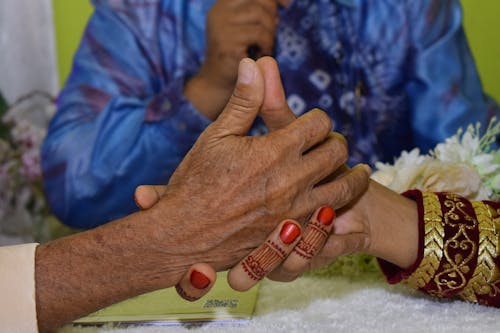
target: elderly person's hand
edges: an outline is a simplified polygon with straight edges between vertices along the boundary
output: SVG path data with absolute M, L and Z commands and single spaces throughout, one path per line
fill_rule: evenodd
M 343 164 L 347 157 L 345 141 L 330 135 L 331 125 L 329 117 L 319 110 L 308 113 L 284 127 L 266 135 L 254 137 L 245 136 L 260 110 L 265 96 L 264 79 L 255 62 L 247 58 L 240 63 L 238 79 L 233 95 L 218 120 L 205 130 L 173 175 L 163 196 L 153 207 L 89 231 L 53 241 L 38 247 L 35 254 L 36 302 L 40 331 L 48 331 L 64 323 L 130 297 L 177 284 L 188 269 L 197 262 L 206 262 L 219 271 L 232 267 L 242 258 L 262 243 L 279 222 L 288 217 L 300 220 L 308 216 L 309 212 L 322 205 L 341 207 L 364 191 L 367 185 L 367 174 L 362 168 L 341 179 L 325 181 L 326 177 Z M 286 243 L 291 246 L 299 241 L 301 230 L 293 225 L 286 228 Z M 205 280 L 202 273 L 197 282 Z
M 275 247 L 277 257 L 261 266 L 258 273 L 253 274 L 253 279 L 240 273 L 241 265 L 232 270 L 229 277 L 229 281 L 234 288 L 241 290 L 249 288 L 268 273 L 276 269 L 277 273 L 273 273 L 277 278 L 283 280 L 287 274 L 278 272 L 282 268 L 277 268 L 283 259 L 293 252 L 285 262 L 287 266 L 293 268 L 293 272 L 305 269 L 310 263 L 313 257 L 319 252 L 329 236 L 333 219 L 333 210 L 329 207 L 321 207 L 312 217 L 305 230 L 302 238 L 290 244 L 280 243 L 281 228 L 285 226 L 291 227 L 290 223 L 300 226 L 298 222 L 282 223 L 261 246 L 257 252 L 268 251 L 267 245 L 271 242 L 280 245 L 277 251 Z M 286 102 L 276 63 L 272 58 L 265 57 L 256 61 L 262 74 L 265 88 L 264 95 L 264 100 L 260 109 L 261 114 L 271 131 L 286 127 L 296 119 L 295 115 L 290 111 Z M 215 273 L 209 265 L 198 263 L 187 272 L 176 287 L 179 292 L 185 299 L 194 300 L 202 296 L 210 289 L 215 279 Z M 337 177 L 335 182 L 342 184 L 342 190 L 329 193 L 329 200 L 334 203 L 334 208 L 339 208 L 356 198 L 366 188 L 360 178 L 367 179 L 369 173 L 363 165 L 343 173 L 343 177 Z M 136 201 L 142 209 L 149 209 L 164 196 L 167 186 L 141 186 L 136 191 Z M 343 138 L 337 134 L 331 134 L 330 139 L 341 145 L 345 145 Z M 345 170 L 343 166 L 344 158 L 341 163 L 333 161 L 335 168 L 342 166 L 341 170 Z M 331 215 L 327 225 L 322 224 L 325 218 Z M 260 264 L 262 260 L 258 260 L 253 264 Z M 254 252 L 250 258 L 257 257 Z M 203 272 L 204 278 L 201 278 L 200 272 Z M 318 216 L 322 217 L 318 221 Z
M 297 119 L 285 127 L 263 136 L 251 137 L 245 136 L 262 106 L 265 94 L 263 77 L 254 61 L 247 59 L 241 63 L 235 92 L 217 122 L 213 123 L 201 136 L 170 179 L 166 192 L 157 205 L 150 209 L 161 216 L 163 211 L 175 208 L 184 222 L 173 227 L 179 230 L 168 235 L 168 241 L 178 244 L 175 253 L 182 255 L 189 254 L 192 258 L 198 255 L 200 259 L 208 258 L 219 265 L 215 269 L 229 268 L 229 262 L 222 266 L 220 258 L 228 258 L 229 251 L 233 259 L 239 259 L 248 253 L 248 249 L 258 246 L 278 222 L 290 216 L 303 219 L 319 206 L 326 203 L 341 208 L 366 188 L 367 174 L 361 170 L 339 180 L 321 182 L 341 166 L 347 158 L 347 148 L 343 139 L 330 135 L 331 121 L 323 111 L 314 110 Z M 159 230 L 166 229 L 159 223 L 154 226 Z M 204 224 L 200 224 L 200 216 L 204 216 Z M 213 160 L 213 156 L 217 156 L 217 164 Z
M 258 52 L 257 56 L 272 55 L 274 46 L 276 29 L 278 21 L 278 5 L 286 6 L 290 0 L 218 0 L 213 5 L 208 13 L 206 25 L 206 52 L 204 61 L 199 70 L 186 84 L 184 93 L 188 100 L 203 114 L 210 119 L 216 119 L 231 95 L 237 76 L 238 62 L 248 56 L 249 47 Z

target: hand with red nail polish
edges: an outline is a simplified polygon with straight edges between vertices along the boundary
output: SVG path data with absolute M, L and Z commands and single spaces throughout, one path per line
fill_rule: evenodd
M 210 265 L 202 263 L 197 263 L 192 266 L 183 276 L 179 282 L 175 286 L 177 293 L 183 298 L 188 301 L 195 301 L 199 299 L 208 293 L 215 282 L 217 276 L 215 271 Z
M 228 272 L 228 284 L 234 289 L 240 291 L 244 291 L 249 289 L 255 285 L 283 262 L 292 251 L 297 243 L 299 242 L 302 231 L 299 223 L 291 220 L 286 220 L 281 223 L 262 245 L 253 251 Z
M 322 206 L 311 217 L 303 232 L 301 227 L 297 222 L 289 220 L 283 221 L 268 238 L 266 242 L 243 259 L 240 263 L 230 270 L 228 277 L 229 284 L 236 290 L 246 290 L 254 286 L 255 284 L 266 276 L 272 279 L 282 281 L 290 281 L 294 279 L 304 272 L 310 269 L 311 262 L 321 250 L 329 237 L 332 230 L 335 216 L 335 211 L 329 206 Z M 277 245 L 271 248 L 270 244 Z
M 340 256 L 356 253 L 368 254 L 385 260 L 403 268 L 407 268 L 415 262 L 418 251 L 417 211 L 414 202 L 371 180 L 367 191 L 355 201 L 336 212 L 329 207 L 324 207 L 314 214 L 305 229 L 303 238 L 288 257 L 272 272 L 267 276 L 271 279 L 279 281 L 291 281 L 305 272 L 323 267 L 332 263 Z M 313 237 L 322 228 L 329 233 L 328 237 L 321 236 Z M 388 235 L 400 235 L 392 238 Z M 394 207 L 394 209 L 387 209 L 387 207 Z M 322 238 L 319 243 L 317 237 Z
M 296 222 L 288 221 L 282 226 L 279 236 L 280 240 L 286 245 L 289 245 L 294 242 L 301 233 L 301 229 L 300 228 L 297 224 Z

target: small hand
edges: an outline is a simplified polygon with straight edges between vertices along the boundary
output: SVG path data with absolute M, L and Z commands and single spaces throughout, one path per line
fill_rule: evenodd
M 355 201 L 340 210 L 334 226 L 334 231 L 322 251 L 315 259 L 310 268 L 321 267 L 332 262 L 339 256 L 356 253 L 365 253 L 385 260 L 403 268 L 408 268 L 415 262 L 418 252 L 418 213 L 415 202 L 385 187 L 374 181 L 370 181 L 367 191 Z
M 233 289 L 240 291 L 244 291 L 250 289 L 266 276 L 272 278 L 274 274 L 282 278 L 286 273 L 288 276 L 288 281 L 295 279 L 305 268 L 311 260 L 322 248 L 329 236 L 332 229 L 335 216 L 334 210 L 328 206 L 324 206 L 319 209 L 313 214 L 302 235 L 300 233 L 300 224 L 292 220 L 285 220 L 270 236 L 267 241 L 258 248 L 254 250 L 228 272 L 228 282 Z M 292 272 L 300 272 L 297 274 L 289 274 Z

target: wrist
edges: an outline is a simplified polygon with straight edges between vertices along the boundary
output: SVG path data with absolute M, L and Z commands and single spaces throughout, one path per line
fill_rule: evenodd
M 417 206 L 415 202 L 371 180 L 368 192 L 370 205 L 366 205 L 367 212 L 365 213 L 371 227 L 372 239 L 369 252 L 372 255 L 405 269 L 413 265 L 418 258 L 419 250 L 419 220 Z

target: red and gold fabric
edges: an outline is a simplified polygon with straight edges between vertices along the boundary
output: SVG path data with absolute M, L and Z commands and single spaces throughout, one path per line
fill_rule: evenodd
M 414 265 L 407 270 L 403 270 L 382 260 L 378 261 L 390 284 L 402 281 L 411 287 L 441 298 L 459 297 L 464 300 L 492 306 L 500 307 L 500 203 L 488 201 L 472 202 L 458 195 L 447 193 L 429 193 L 412 190 L 402 194 L 417 202 L 419 213 L 419 256 Z

